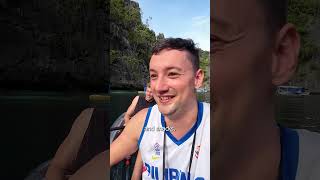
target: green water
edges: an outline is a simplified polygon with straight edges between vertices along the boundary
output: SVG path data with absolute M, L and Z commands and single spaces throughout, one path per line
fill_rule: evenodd
M 107 103 L 89 101 L 89 95 L 92 93 L 71 93 L 23 91 L 11 91 L 9 92 L 0 92 L 0 109 L 1 121 L 2 153 L 3 156 L 2 161 L 3 167 L 0 179 L 24 179 L 29 173 L 33 169 L 43 162 L 52 158 L 59 146 L 67 135 L 75 119 L 80 113 L 84 109 L 88 107 L 108 107 Z
M 309 96 L 276 96 L 276 118 L 279 123 L 287 127 L 301 129 L 301 128 L 306 129 L 313 131 L 320 132 L 320 95 L 311 95 Z M 137 91 L 115 91 L 111 93 L 112 99 L 111 107 L 113 120 L 124 112 L 130 104 L 133 98 L 138 94 Z M 200 101 L 210 102 L 210 93 L 209 92 L 205 93 L 199 93 L 197 94 Z
M 1 162 L 5 165 L 0 179 L 24 179 L 30 171 L 46 160 L 51 159 L 59 146 L 68 133 L 74 120 L 80 113 L 84 109 L 88 107 L 104 107 L 108 109 L 110 113 L 110 124 L 120 115 L 126 111 L 132 100 L 139 93 L 136 91 L 111 91 L 110 96 L 111 102 L 99 101 L 93 102 L 89 100 L 90 93 L 70 93 L 48 92 L 19 91 L 15 92 L 0 92 L 0 103 L 2 147 L 2 153 L 4 157 Z M 320 95 L 314 95 L 310 96 L 277 96 L 276 101 L 276 117 L 279 123 L 287 127 L 308 129 L 312 131 L 320 132 Z M 210 93 L 200 93 L 198 96 L 199 100 L 209 102 L 210 97 Z
M 0 179 L 23 179 L 27 176 L 29 172 L 43 162 L 52 158 L 61 143 L 67 135 L 75 119 L 83 109 L 90 107 L 105 107 L 110 113 L 109 125 L 119 116 L 126 111 L 133 99 L 139 93 L 136 91 L 121 91 L 114 90 L 110 92 L 110 102 L 98 101 L 93 102 L 89 100 L 89 96 L 93 93 L 79 93 L 73 92 L 65 93 L 49 91 L 0 91 L 0 103 L 1 125 L 2 129 L 1 134 L 3 138 L 2 143 L 5 147 L 2 151 L 5 157 L 2 162 L 5 165 Z M 209 94 L 199 94 L 199 99 L 204 100 L 209 99 Z
M 312 131 L 320 132 L 320 95 L 312 95 L 308 96 L 276 96 L 276 118 L 279 123 L 290 128 L 305 129 Z
M 127 109 L 130 105 L 134 97 L 138 95 L 138 91 L 132 91 L 116 90 L 112 90 L 110 93 L 111 100 L 110 103 L 110 108 L 111 112 L 110 113 L 111 121 L 113 122 L 119 116 L 123 113 L 126 112 Z
M 130 105 L 135 96 L 139 95 L 138 94 L 138 91 L 130 91 L 118 90 L 114 90 L 110 92 L 111 101 L 110 106 L 111 111 L 110 114 L 111 120 L 112 122 L 123 113 L 126 112 L 127 109 Z M 209 102 L 210 100 L 210 94 L 208 93 L 198 93 L 197 95 L 199 100 L 202 101 Z

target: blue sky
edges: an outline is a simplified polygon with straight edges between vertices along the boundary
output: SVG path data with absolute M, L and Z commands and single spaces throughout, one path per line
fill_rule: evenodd
M 133 0 L 138 2 L 142 12 L 142 18 L 144 23 L 146 23 L 146 19 L 150 17 L 152 18 L 148 23 L 150 28 L 154 30 L 157 33 L 155 34 L 162 33 L 167 37 L 175 37 L 190 38 L 194 40 L 202 50 L 210 50 L 210 37 L 209 39 L 210 31 L 210 0 Z

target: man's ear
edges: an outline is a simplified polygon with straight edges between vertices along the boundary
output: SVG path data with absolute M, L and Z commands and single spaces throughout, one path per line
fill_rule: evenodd
M 202 86 L 204 78 L 204 73 L 202 69 L 198 69 L 196 72 L 195 77 L 195 88 L 200 88 Z
M 273 58 L 272 59 L 272 83 L 277 86 L 285 83 L 289 81 L 290 79 L 294 74 L 298 64 L 298 58 L 300 46 L 300 37 L 294 25 L 290 24 L 285 24 L 282 28 L 278 33 L 275 46 L 275 53 Z

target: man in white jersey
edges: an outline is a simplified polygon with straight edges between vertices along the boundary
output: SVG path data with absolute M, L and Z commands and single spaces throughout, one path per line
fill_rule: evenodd
M 157 105 L 139 112 L 129 122 L 120 136 L 110 145 L 110 165 L 112 166 L 134 152 L 139 148 L 143 162 L 143 168 L 142 179 L 182 179 L 210 180 L 210 109 L 209 104 L 197 101 L 196 93 L 196 89 L 202 85 L 204 75 L 203 71 L 199 68 L 199 52 L 192 40 L 176 38 L 168 38 L 158 43 L 153 49 L 149 67 L 150 73 L 150 83 L 153 95 Z
M 213 100 L 213 165 L 213 179 L 218 180 L 320 180 L 320 135 L 304 130 L 295 130 L 278 126 L 275 120 L 274 95 L 277 86 L 287 82 L 293 75 L 297 66 L 300 43 L 300 39 L 295 27 L 286 21 L 287 9 L 286 0 L 244 0 L 240 1 L 228 0 L 216 0 L 211 2 L 211 57 L 213 61 L 211 65 L 211 89 Z

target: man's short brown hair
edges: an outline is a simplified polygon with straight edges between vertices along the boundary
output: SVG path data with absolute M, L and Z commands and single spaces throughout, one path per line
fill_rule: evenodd
M 191 54 L 191 58 L 190 59 L 193 67 L 196 72 L 199 68 L 199 50 L 200 49 L 196 48 L 195 44 L 191 39 L 173 38 L 165 38 L 157 43 L 154 47 L 152 51 L 152 54 L 158 54 L 163 50 L 167 49 L 169 50 L 171 49 L 183 51 L 182 50 L 188 51 Z

